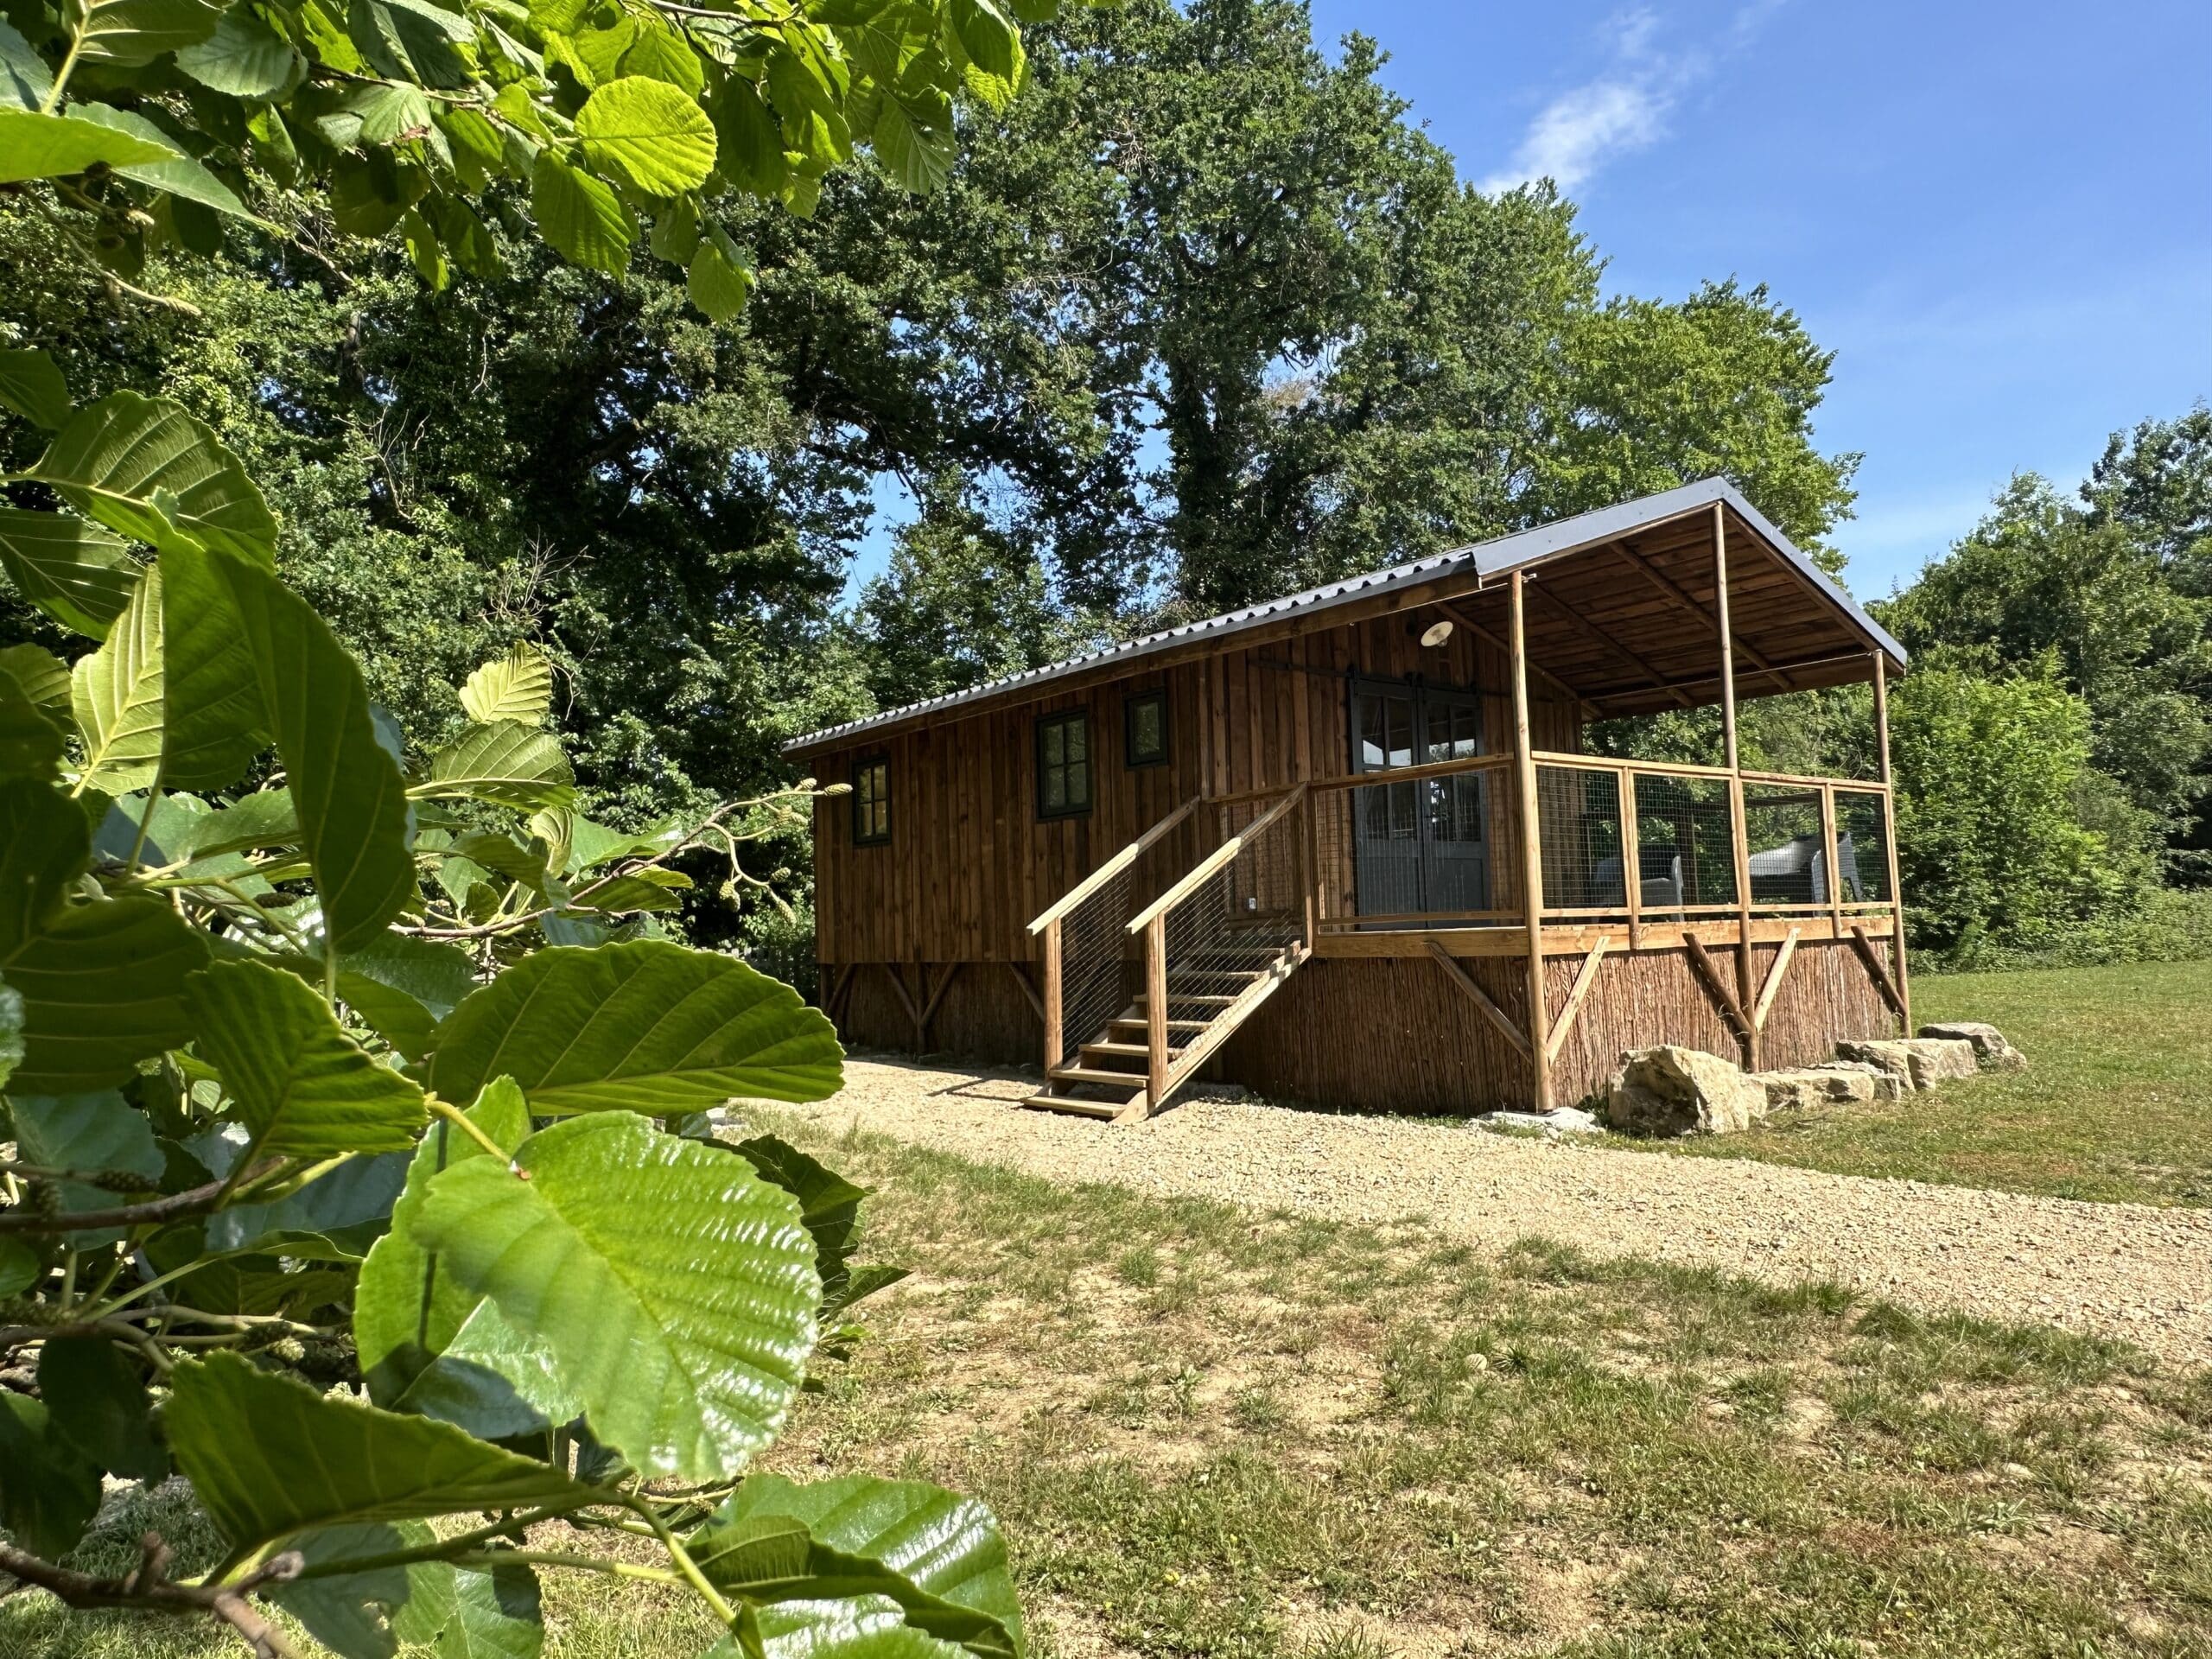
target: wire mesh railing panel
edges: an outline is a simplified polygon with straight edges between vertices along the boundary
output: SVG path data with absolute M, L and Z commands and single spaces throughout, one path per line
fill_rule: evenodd
M 1518 921 L 1517 825 L 1510 765 L 1496 756 L 1410 769 L 1408 777 L 1383 772 L 1311 786 L 1305 811 L 1312 815 L 1312 858 L 1318 922 L 1325 931 L 1379 931 L 1397 928 L 1501 925 Z
M 1168 1020 L 1196 1023 L 1211 1020 L 1276 964 L 1286 950 L 1304 940 L 1306 918 L 1304 802 L 1267 818 L 1280 802 L 1263 801 L 1224 810 L 1224 836 L 1245 837 L 1235 855 L 1186 893 L 1163 918 Z M 1170 1032 L 1173 1046 L 1185 1046 L 1189 1033 Z
M 1745 832 L 1751 895 L 1755 912 L 1779 913 L 1829 905 L 1834 898 L 1834 855 L 1827 845 L 1820 787 L 1747 782 L 1744 785 Z
M 1837 845 L 1835 863 L 1842 902 L 1846 904 L 1891 904 L 1895 899 L 1890 879 L 1888 798 L 1879 791 L 1836 789 L 1834 794 Z
M 1540 765 L 1535 771 L 1543 908 L 1548 912 L 1596 912 L 1624 910 L 1627 902 L 1623 855 L 1620 778 L 1614 771 Z
M 1638 770 L 1633 774 L 1640 887 L 1640 908 L 1646 918 L 1728 909 L 1737 906 L 1730 787 L 1726 778 Z
M 1132 897 L 1134 865 L 1105 881 L 1062 918 L 1060 951 L 1061 1054 L 1072 1061 L 1083 1043 L 1094 1040 L 1099 1032 L 1127 1006 L 1130 995 L 1127 924 L 1137 907 Z

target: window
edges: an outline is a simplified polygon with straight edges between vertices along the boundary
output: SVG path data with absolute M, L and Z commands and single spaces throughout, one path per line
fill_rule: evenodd
M 890 839 L 887 776 L 887 757 L 879 756 L 855 761 L 852 773 L 853 839 L 856 845 L 883 844 Z
M 1076 711 L 1040 718 L 1037 726 L 1038 813 L 1042 819 L 1086 815 L 1091 809 L 1091 775 L 1087 712 Z
M 1130 769 L 1166 765 L 1170 760 L 1168 734 L 1166 691 L 1160 689 L 1128 696 L 1124 702 L 1125 730 L 1125 763 Z

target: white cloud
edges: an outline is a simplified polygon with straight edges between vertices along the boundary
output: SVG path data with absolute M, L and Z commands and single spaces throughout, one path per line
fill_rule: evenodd
M 1735 13 L 1717 52 L 1692 49 L 1673 54 L 1658 48 L 1659 21 L 1651 10 L 1640 8 L 1617 14 L 1606 25 L 1607 73 L 1554 98 L 1533 119 L 1508 167 L 1480 181 L 1477 188 L 1491 194 L 1548 177 L 1564 191 L 1574 190 L 1616 157 L 1645 147 L 1665 136 L 1667 118 L 1680 97 L 1709 75 L 1718 60 L 1747 47 L 1764 19 L 1787 0 L 1751 0 Z
M 1554 100 L 1534 120 L 1507 169 L 1480 182 L 1478 189 L 1493 194 L 1548 177 L 1564 191 L 1573 191 L 1615 155 L 1645 146 L 1661 136 L 1670 99 L 1651 86 L 1623 80 L 1604 80 L 1578 87 Z

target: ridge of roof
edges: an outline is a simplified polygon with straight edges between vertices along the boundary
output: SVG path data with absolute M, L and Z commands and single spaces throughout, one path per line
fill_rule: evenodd
M 1901 666 L 1908 661 L 1904 648 L 1864 611 L 1852 597 L 1743 497 L 1725 478 L 1712 476 L 1658 493 L 1224 613 L 836 725 L 789 740 L 781 747 L 786 754 L 1022 689 L 1044 685 L 1074 673 L 1118 661 L 1135 661 L 1174 645 L 1209 637 L 1231 635 L 1267 621 L 1304 611 L 1324 609 L 1465 568 L 1483 579 L 1618 537 L 1722 501 L 1816 586 L 1867 636 Z

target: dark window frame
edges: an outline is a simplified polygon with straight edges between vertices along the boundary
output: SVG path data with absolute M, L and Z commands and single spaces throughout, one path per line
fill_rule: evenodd
M 1036 812 L 1039 821 L 1052 821 L 1088 817 L 1092 812 L 1096 797 L 1096 755 L 1090 729 L 1090 711 L 1084 708 L 1067 709 L 1038 716 L 1034 722 L 1034 781 Z M 1066 775 L 1080 766 L 1084 784 L 1083 798 L 1079 804 L 1068 804 L 1056 809 L 1046 807 L 1046 732 L 1055 727 L 1062 731 L 1063 796 L 1065 799 Z M 1084 734 L 1084 759 L 1078 762 L 1069 762 L 1065 758 L 1065 734 L 1069 726 L 1080 721 Z
M 889 756 L 887 751 L 855 758 L 851 767 L 852 801 L 851 823 L 853 845 L 859 847 L 887 845 L 893 837 L 889 797 Z M 871 806 L 878 810 L 872 815 L 880 819 L 880 828 L 871 833 L 863 823 Z M 862 779 L 871 772 L 881 774 L 874 791 L 863 791 Z
M 1125 768 L 1133 770 L 1167 766 L 1172 761 L 1172 741 L 1168 694 L 1165 686 L 1127 696 L 1123 701 Z M 1156 754 L 1141 757 L 1137 748 L 1136 730 L 1138 710 L 1147 706 L 1156 706 L 1159 711 L 1159 749 Z

